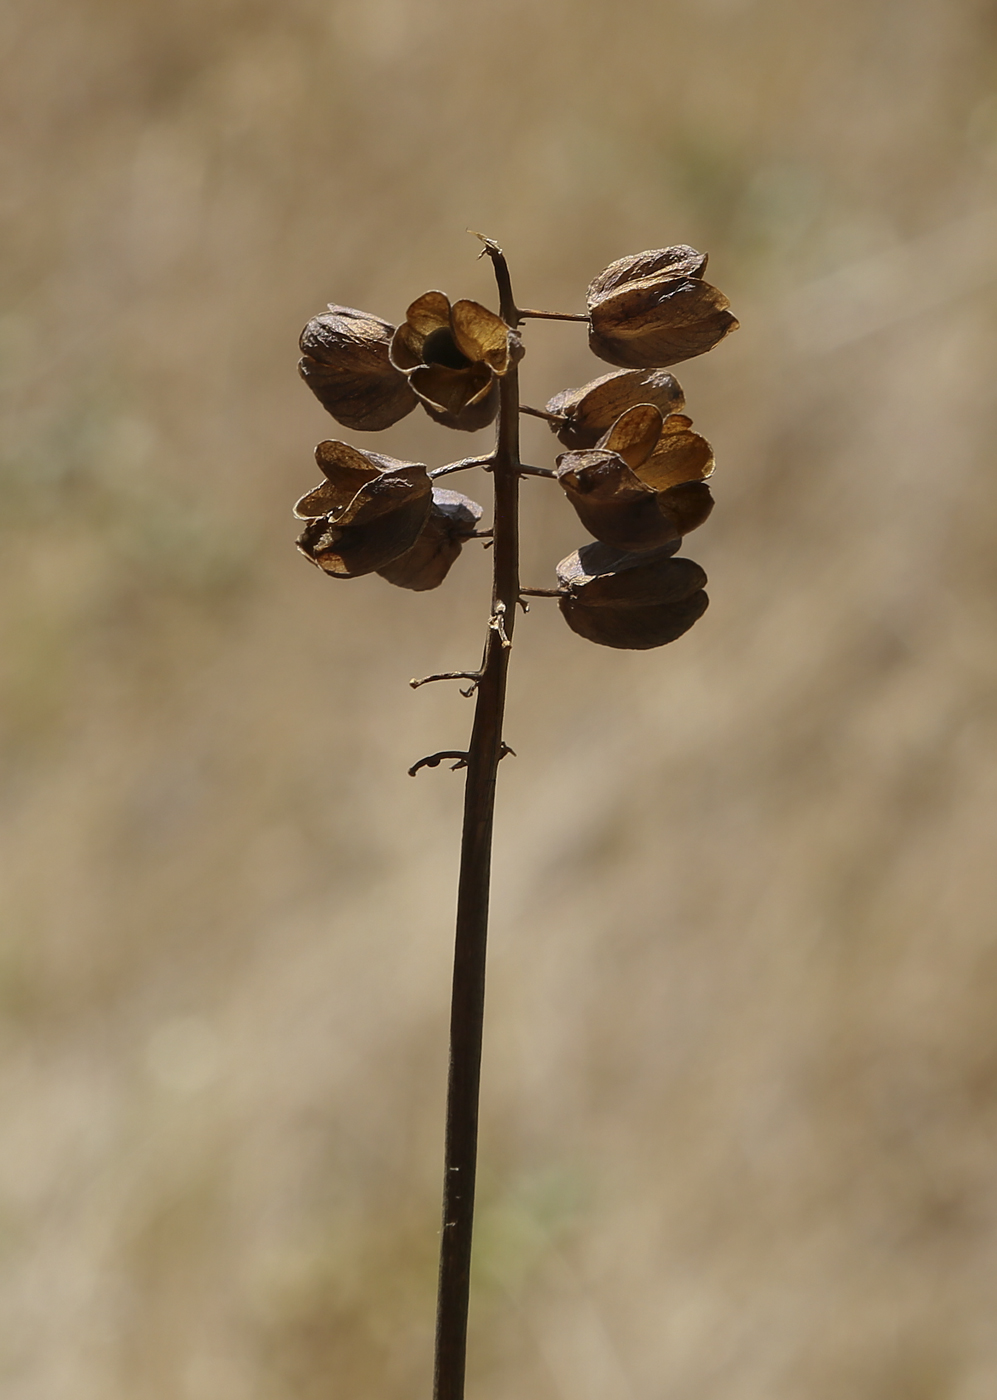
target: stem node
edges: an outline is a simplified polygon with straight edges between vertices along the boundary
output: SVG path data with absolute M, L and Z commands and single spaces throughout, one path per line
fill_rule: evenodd
M 512 639 L 507 635 L 505 626 L 506 606 L 504 602 L 500 600 L 495 603 L 494 611 L 489 623 L 490 629 L 497 633 L 504 649 L 509 649 L 512 645 Z

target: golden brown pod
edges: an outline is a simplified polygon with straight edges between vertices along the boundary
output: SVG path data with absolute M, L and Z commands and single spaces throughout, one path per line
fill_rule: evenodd
M 444 293 L 430 290 L 412 303 L 390 342 L 390 363 L 402 373 L 430 416 L 445 426 L 467 431 L 476 431 L 494 420 L 498 409 L 498 380 L 521 353 L 520 339 L 497 315 L 475 302 L 463 299 L 451 305 Z
M 627 368 L 667 367 L 707 352 L 738 325 L 723 294 L 702 279 L 707 257 L 684 244 L 668 248 L 648 251 L 618 260 L 595 278 L 587 291 L 590 322 L 589 344 L 593 352 L 607 362 Z
M 657 407 L 664 416 L 682 411 L 685 401 L 682 389 L 673 376 L 664 370 L 635 370 L 610 372 L 579 388 L 566 390 L 554 396 L 546 405 L 546 412 L 564 420 L 550 423 L 551 429 L 568 449 L 592 448 L 622 413 L 638 404 L 649 403 Z
M 432 498 L 431 483 L 425 466 L 362 451 L 338 440 L 319 443 L 315 456 L 327 479 L 298 502 L 294 513 L 308 522 L 297 543 L 300 551 L 331 576 L 350 578 L 378 571 L 413 547 L 429 516 Z

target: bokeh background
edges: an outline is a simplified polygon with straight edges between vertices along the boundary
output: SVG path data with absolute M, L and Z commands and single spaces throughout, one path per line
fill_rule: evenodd
M 417 756 L 464 743 L 471 710 L 452 685 L 409 691 L 408 677 L 477 663 L 487 604 L 487 554 L 470 547 L 438 594 L 325 579 L 294 552 L 293 500 L 316 482 L 312 445 L 332 435 L 436 464 L 483 448 L 414 414 L 379 439 L 340 431 L 296 378 L 298 329 L 331 299 L 395 319 L 427 287 L 494 301 L 470 226 L 504 244 L 523 303 L 577 311 L 589 278 L 619 255 L 676 241 L 703 247 L 743 326 L 734 338 L 677 371 L 697 426 L 716 445 L 718 510 L 686 549 L 711 575 L 711 610 L 686 638 L 655 653 L 618 653 L 582 642 L 542 600 L 517 630 L 497 841 L 469 1396 L 479 1400 L 984 1400 L 997 1395 L 997 859 L 997 483 L 994 466 L 997 299 L 997 7 L 984 0 L 269 0 L 11 0 L 3 9 L 2 592 L 0 1378 L 9 1400 L 404 1400 L 429 1394 L 452 922 L 462 781 L 443 769 L 405 776 Z M 530 323 L 522 378 L 528 403 L 602 373 L 576 325 Z M 526 484 L 525 581 L 539 587 L 583 536 L 556 488 Z M 525 425 L 526 459 L 550 465 L 554 440 L 539 421 Z

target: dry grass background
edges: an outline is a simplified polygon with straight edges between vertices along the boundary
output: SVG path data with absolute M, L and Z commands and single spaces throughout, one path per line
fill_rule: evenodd
M 295 377 L 296 332 L 329 299 L 396 317 L 425 288 L 493 298 L 467 225 L 504 243 L 523 302 L 574 310 L 591 275 L 621 253 L 683 240 L 706 248 L 744 328 L 712 355 L 678 370 L 698 426 L 718 448 L 717 512 L 687 550 L 711 575 L 712 609 L 676 646 L 632 656 L 585 645 L 541 602 L 517 632 L 508 736 L 520 755 L 501 771 L 470 1395 L 479 1400 L 988 1400 L 997 1392 L 997 1015 L 997 757 L 997 486 L 992 465 L 997 354 L 997 13 L 991 0 L 544 0 L 174 0 L 11 0 L 0 17 L 5 76 L 2 557 L 3 869 L 0 1375 L 10 1400 L 384 1400 L 428 1394 L 459 779 L 442 771 L 404 776 L 413 758 L 464 740 L 471 708 L 449 687 L 409 692 L 408 677 L 477 660 L 488 560 L 468 553 L 438 595 L 324 580 L 294 553 L 290 503 L 313 482 L 312 443 L 338 431 Z M 599 373 L 576 326 L 531 324 L 523 376 L 529 402 Z M 581 534 L 557 492 L 527 484 L 526 581 L 543 586 Z M 475 447 L 413 415 L 380 441 L 435 464 Z M 553 440 L 530 423 L 528 453 L 549 463 Z

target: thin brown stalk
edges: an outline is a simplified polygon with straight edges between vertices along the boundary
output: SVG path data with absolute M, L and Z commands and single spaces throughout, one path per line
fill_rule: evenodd
M 521 404 L 519 410 L 521 414 L 533 416 L 554 424 L 561 425 L 567 421 L 566 416 L 562 414 L 554 414 L 525 405 Z
M 532 309 L 518 309 L 518 316 L 522 319 L 543 319 L 565 321 L 586 322 L 590 320 L 589 314 L 561 313 Z
M 475 714 L 466 760 L 467 771 L 458 892 L 450 1041 L 443 1207 L 433 1400 L 463 1400 L 477 1145 L 477 1133 L 493 817 L 497 766 L 506 749 L 502 736 L 507 673 L 519 591 L 518 499 L 520 474 L 518 373 L 514 365 L 501 381 L 497 439 L 492 468 L 495 487 L 492 605 L 481 668 L 478 674 Z M 520 323 L 502 250 L 489 240 L 482 240 L 492 260 L 500 296 L 500 314 L 513 329 Z

